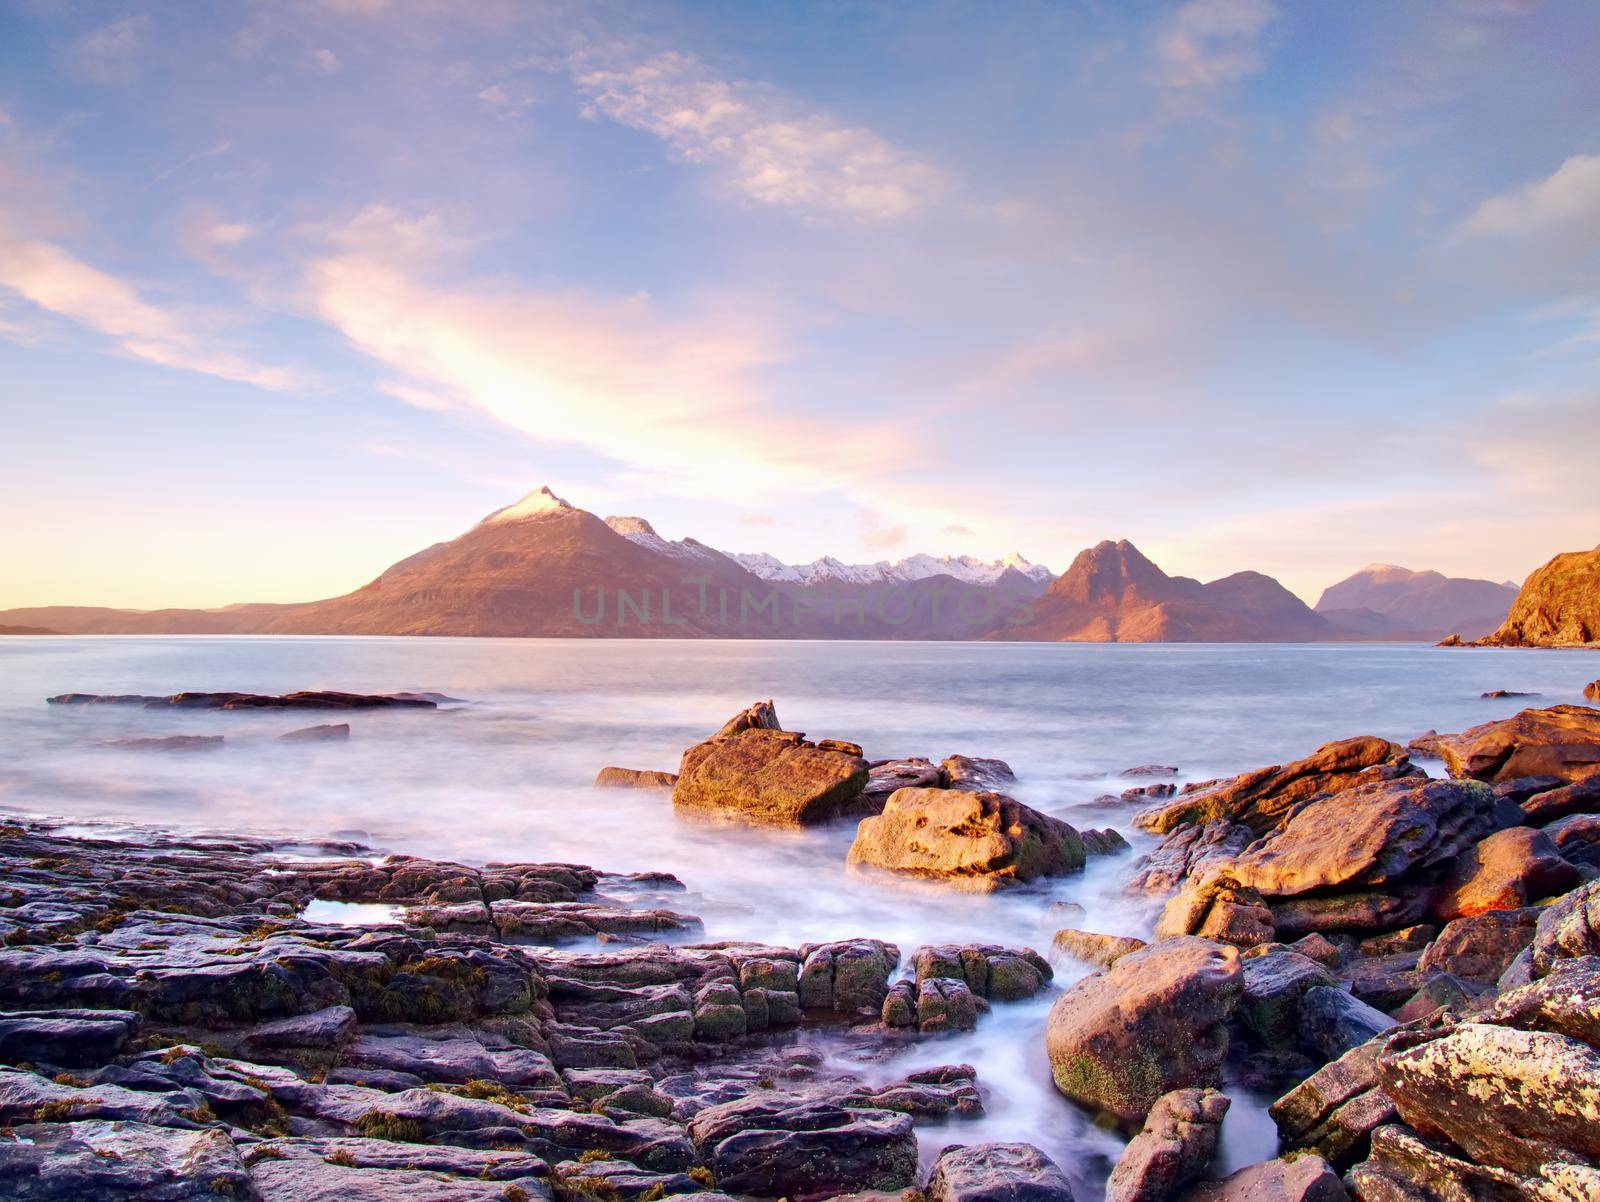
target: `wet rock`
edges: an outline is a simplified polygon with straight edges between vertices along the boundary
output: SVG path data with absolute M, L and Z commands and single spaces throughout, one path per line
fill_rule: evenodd
M 1382 1011 L 1392 1010 L 1412 996 L 1428 979 L 1429 973 L 1419 969 L 1420 952 L 1406 952 L 1383 956 L 1362 958 L 1346 965 L 1343 971 L 1348 989 L 1358 999 Z
M 1560 705 L 1542 709 L 1527 709 L 1512 717 L 1475 726 L 1459 734 L 1439 736 L 1439 752 L 1453 776 L 1495 781 L 1542 775 L 1556 776 L 1574 782 L 1600 772 L 1600 710 L 1578 705 Z
M 147 1092 L 110 1084 L 82 1087 L 51 1080 L 31 1072 L 0 1068 L 0 1124 L 13 1125 L 44 1119 L 69 1120 L 97 1119 L 185 1128 L 198 1126 L 197 1120 L 184 1112 L 193 1112 L 204 1101 L 201 1093 L 186 1091 Z
M 1393 1027 L 1395 1023 L 1392 1018 L 1337 986 L 1311 986 L 1302 994 L 1297 1009 L 1300 1040 L 1330 1060 L 1337 1058 Z
M 262 1202 L 522 1202 L 550 1202 L 554 1198 L 544 1160 L 523 1153 L 423 1147 L 363 1139 L 309 1139 L 276 1141 L 246 1151 L 252 1181 Z
M 944 1151 L 936 1162 L 924 1193 L 929 1202 L 1073 1202 L 1073 1195 L 1065 1176 L 1052 1160 L 1036 1147 L 1022 1143 L 989 1143 L 951 1148 Z
M 711 738 L 716 739 L 725 738 L 747 730 L 782 730 L 777 714 L 774 702 L 769 700 L 755 702 L 729 719 Z
M 1131 846 L 1119 832 L 1112 828 L 1091 829 L 1079 831 L 1081 840 L 1087 855 L 1112 855 L 1131 849 Z
M 1434 914 L 1443 921 L 1498 910 L 1516 909 L 1548 896 L 1565 892 L 1579 883 L 1578 871 L 1561 855 L 1547 834 L 1525 827 L 1513 827 L 1488 836 L 1475 846 L 1461 853 L 1451 864 L 1441 884 L 1442 891 L 1434 904 Z
M 1046 1042 L 1055 1086 L 1071 1100 L 1108 1112 L 1129 1125 L 1141 1123 L 1158 1097 L 1176 1088 L 1215 1087 L 1227 1043 L 1227 1026 L 1241 993 L 1241 972 L 1236 949 L 1190 936 L 1160 941 L 1118 960 L 1110 969 L 1073 985 L 1057 1000 L 1049 1015 Z
M 511 1088 L 559 1087 L 561 1082 L 549 1058 L 540 1052 L 518 1047 L 489 1048 L 472 1038 L 367 1033 L 358 1037 L 345 1049 L 345 1061 L 351 1066 L 411 1073 L 433 1082 L 462 1083 L 477 1079 L 495 1080 Z
M 916 1141 L 910 1116 L 886 1110 L 851 1108 L 834 1102 L 764 1092 L 701 1110 L 688 1123 L 688 1134 L 722 1190 L 790 1199 L 797 1202 L 863 1190 L 909 1189 L 916 1181 Z
M 1219 821 L 1200 826 L 1183 827 L 1171 834 L 1142 861 L 1131 883 L 1132 888 L 1154 893 L 1166 893 L 1181 886 L 1187 878 L 1202 878 L 1214 868 L 1223 869 L 1240 855 L 1252 839 L 1250 829 L 1242 825 Z
M 1177 776 L 1180 770 L 1177 766 L 1157 764 L 1145 764 L 1123 770 L 1120 775 L 1127 777 Z
M 1475 1161 L 1525 1174 L 1536 1173 L 1544 1162 L 1600 1158 L 1600 1051 L 1570 1037 L 1549 1032 L 1518 1030 L 1490 1023 L 1466 1023 L 1392 1040 L 1377 1062 L 1382 1085 L 1407 1123 L 1423 1134 L 1446 1137 Z
M 1109 967 L 1124 956 L 1140 950 L 1147 946 L 1146 942 L 1137 938 L 1107 935 L 1083 931 L 1071 928 L 1064 928 L 1054 933 L 1053 946 L 1064 953 L 1084 962 Z
M 1217 787 L 1182 795 L 1174 801 L 1136 815 L 1137 824 L 1155 833 L 1168 833 L 1181 827 L 1221 821 L 1243 824 L 1259 835 L 1275 827 L 1282 816 L 1299 803 L 1319 794 L 1332 794 L 1375 781 L 1421 773 L 1411 765 L 1404 749 L 1386 740 L 1369 736 L 1327 743 L 1304 759 L 1258 769 L 1228 780 Z
M 1408 778 L 1359 785 L 1307 801 L 1287 815 L 1278 828 L 1249 847 L 1228 870 L 1234 879 L 1271 897 L 1290 897 L 1318 891 L 1354 890 L 1396 882 L 1410 873 L 1446 863 L 1496 828 L 1494 792 L 1479 783 Z
M 880 812 L 889 796 L 900 788 L 947 788 L 947 780 L 941 767 L 924 758 L 913 757 L 903 759 L 880 761 L 870 764 L 868 780 L 863 791 L 864 807 L 871 813 Z
M 1293 1158 L 1269 1160 L 1248 1166 L 1219 1181 L 1202 1183 L 1185 1195 L 1184 1202 L 1348 1202 L 1349 1196 L 1339 1176 L 1324 1159 L 1314 1154 L 1304 1154 Z
M 340 1005 L 260 1025 L 244 1036 L 245 1042 L 256 1050 L 295 1048 L 330 1050 L 345 1042 L 355 1029 L 357 1019 L 354 1010 L 347 1006 Z
M 678 778 L 677 774 L 662 771 L 633 769 L 608 766 L 599 771 L 594 782 L 595 788 L 660 789 L 671 789 L 676 785 Z
M 1012 786 L 1016 779 L 1014 771 L 1005 761 L 993 758 L 968 757 L 963 755 L 954 755 L 942 760 L 940 767 L 950 788 L 978 792 L 1003 792 Z
M 888 978 L 899 963 L 899 949 L 893 945 L 874 940 L 849 940 L 817 945 L 803 945 L 799 950 L 801 966 L 798 976 L 799 1005 L 808 1010 L 831 1010 L 839 1013 L 861 1015 L 879 1013 L 888 990 Z
M 0 1141 L 0 1195 L 21 1202 L 113 1202 L 120 1199 L 143 1202 L 185 1202 L 250 1196 L 250 1179 L 228 1134 L 221 1129 L 179 1130 L 137 1122 L 78 1121 L 55 1124 L 29 1124 L 18 1127 L 10 1137 Z
M 1313 932 L 1295 940 L 1289 947 L 1326 967 L 1337 966 L 1343 957 L 1341 948 L 1319 933 Z
M 36 1061 L 67 1068 L 103 1064 L 119 1054 L 142 1026 L 142 1016 L 133 1011 L 65 1009 L 0 1013 L 0 1062 Z
M 965 980 L 948 978 L 928 977 L 918 981 L 916 988 L 916 1026 L 924 1033 L 971 1030 L 976 1026 L 978 1015 L 978 1004 Z
M 1531 794 L 1520 800 L 1519 805 L 1528 823 L 1536 827 L 1573 814 L 1600 812 L 1600 776 L 1592 775 L 1571 783 L 1563 783 L 1557 778 L 1541 778 L 1555 781 L 1553 787 Z
M 872 867 L 979 892 L 987 892 L 1043 877 L 1081 870 L 1086 859 L 1082 843 L 1074 828 L 998 793 L 952 790 L 900 789 L 888 799 L 882 814 L 862 820 L 847 859 L 851 865 Z
M 1271 945 L 1241 959 L 1242 991 L 1239 1009 L 1240 1016 L 1259 1041 L 1267 1047 L 1282 1048 L 1294 1044 L 1301 1035 L 1300 1001 L 1306 991 L 1317 986 L 1336 986 L 1335 978 L 1328 969 L 1300 953 L 1282 945 Z
M 1358 947 L 1362 956 L 1381 956 L 1402 953 L 1423 951 L 1439 933 L 1435 927 L 1425 924 L 1417 924 L 1361 940 Z
M 1164 1094 L 1152 1108 L 1140 1133 L 1127 1145 L 1112 1172 L 1106 1191 L 1107 1202 L 1165 1202 L 1204 1173 L 1217 1149 L 1222 1121 L 1230 1106 L 1228 1097 L 1211 1089 L 1185 1089 Z
M 919 948 L 911 957 L 911 965 L 917 982 L 932 977 L 946 977 L 964 981 L 976 997 L 998 1001 L 1017 1001 L 1033 996 L 1053 977 L 1053 971 L 1046 960 L 1030 948 L 1010 949 L 994 945 L 967 945 L 947 944 Z
M 1447 924 L 1421 957 L 1419 967 L 1425 972 L 1436 970 L 1450 973 L 1465 980 L 1481 984 L 1493 984 L 1521 951 L 1533 942 L 1540 913 L 1535 907 L 1513 910 L 1500 910 L 1455 920 Z
M 1380 1086 L 1376 1061 L 1382 1040 L 1375 1040 L 1352 1049 L 1323 1067 L 1273 1103 L 1268 1110 L 1278 1129 L 1281 1142 L 1287 1149 L 1312 1152 L 1337 1165 L 1346 1165 L 1365 1156 L 1369 1137 L 1377 1127 L 1395 1120 L 1396 1112 L 1392 1101 Z
M 1158 939 L 1182 935 L 1195 935 L 1244 948 L 1272 942 L 1274 935 L 1272 914 L 1256 890 L 1242 886 L 1225 875 L 1188 881 L 1169 902 L 1156 925 L 1155 935 Z
M 820 823 L 859 811 L 861 795 L 869 774 L 864 760 L 810 744 L 799 734 L 752 725 L 693 746 L 684 753 L 673 795 L 674 806 L 679 810 L 766 825 L 799 826 Z
M 322 724 L 293 730 L 278 736 L 278 741 L 296 743 L 341 742 L 348 741 L 350 737 L 350 727 L 348 723 Z
M 568 1161 L 554 1165 L 553 1176 L 563 1194 L 577 1198 L 603 1198 L 619 1202 L 626 1202 L 646 1196 L 653 1198 L 697 1193 L 702 1187 L 700 1183 L 683 1173 L 664 1174 L 643 1170 L 625 1160 L 597 1160 L 588 1162 Z
M 1543 976 L 1551 971 L 1559 959 L 1571 957 L 1600 955 L 1600 881 L 1594 881 L 1570 892 L 1538 914 L 1535 935 L 1532 942 L 1534 976 Z
M 1401 1024 L 1424 1018 L 1444 1008 L 1455 1009 L 1465 1005 L 1478 995 L 1482 988 L 1448 973 L 1440 972 L 1428 978 L 1415 993 L 1393 1012 L 1394 1018 Z

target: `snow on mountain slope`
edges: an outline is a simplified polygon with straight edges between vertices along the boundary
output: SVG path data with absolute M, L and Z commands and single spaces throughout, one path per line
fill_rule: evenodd
M 725 558 L 721 553 L 692 538 L 670 541 L 663 539 L 645 518 L 635 516 L 608 516 L 604 523 L 614 531 L 638 545 L 671 557 L 687 560 L 698 560 Z
M 847 564 L 831 556 L 825 556 L 805 565 L 787 565 L 768 553 L 729 555 L 754 575 L 771 582 L 797 584 L 840 583 L 860 585 L 913 582 L 939 575 L 947 575 L 968 584 L 993 585 L 1010 569 L 1040 583 L 1048 582 L 1052 575 L 1047 567 L 1033 564 L 1015 552 L 990 563 L 968 556 L 934 556 L 919 554 L 895 562 L 881 561 L 870 564 Z

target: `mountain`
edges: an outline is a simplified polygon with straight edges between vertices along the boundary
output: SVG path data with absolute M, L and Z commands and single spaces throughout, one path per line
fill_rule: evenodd
M 1560 553 L 1526 579 L 1502 624 L 1476 644 L 1487 646 L 1580 646 L 1600 644 L 1600 546 L 1591 551 Z
M 1054 577 L 1047 567 L 1033 564 L 1019 554 L 1013 553 L 993 561 L 982 561 L 970 556 L 938 557 L 920 554 L 894 562 L 880 561 L 870 564 L 846 564 L 830 556 L 825 556 L 805 565 L 789 565 L 768 554 L 733 554 L 733 559 L 759 578 L 773 582 L 804 585 L 824 583 L 841 583 L 858 585 L 907 584 L 939 576 L 947 576 L 962 583 L 980 586 L 994 586 L 1010 571 L 1042 587 Z
M 1068 569 L 1035 601 L 1033 621 L 1003 628 L 993 638 L 1016 640 L 1107 642 L 1158 642 L 1317 641 L 1337 637 L 1329 624 L 1270 576 L 1246 571 L 1205 584 L 1191 578 L 1168 576 L 1126 539 L 1115 543 L 1106 541 L 1080 553 Z
M 1503 621 L 1518 591 L 1513 584 L 1476 579 L 1447 577 L 1436 571 L 1414 571 L 1393 565 L 1374 563 L 1324 590 L 1314 609 L 1343 633 L 1360 637 L 1435 640 L 1453 632 L 1472 639 L 1493 630 Z

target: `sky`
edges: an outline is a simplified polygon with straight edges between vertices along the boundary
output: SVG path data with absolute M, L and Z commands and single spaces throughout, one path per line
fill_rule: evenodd
M 293 0 L 121 5 L 114 0 L 0 0 L 0 604 L 213 605 L 335 596 L 542 484 L 593 512 L 646 515 L 662 534 L 795 561 L 1018 552 L 1061 571 L 1085 545 L 1128 537 L 1168 571 L 1209 579 L 1248 568 L 1271 573 L 1306 599 L 1370 561 L 1518 582 L 1553 554 L 1600 543 L 1600 7 L 1589 0 L 1293 3 L 1287 0 L 659 2 Z

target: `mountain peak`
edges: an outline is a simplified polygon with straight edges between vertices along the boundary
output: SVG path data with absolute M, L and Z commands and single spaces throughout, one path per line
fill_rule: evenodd
M 484 519 L 484 523 L 498 523 L 545 517 L 554 514 L 566 512 L 575 512 L 575 508 L 566 501 L 554 494 L 548 486 L 541 486 L 513 504 L 496 511 Z
M 606 525 L 615 532 L 625 537 L 641 536 L 657 540 L 659 536 L 649 521 L 642 517 L 630 516 L 609 516 L 604 519 Z

